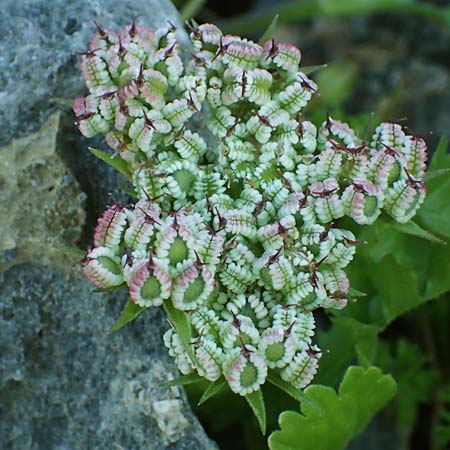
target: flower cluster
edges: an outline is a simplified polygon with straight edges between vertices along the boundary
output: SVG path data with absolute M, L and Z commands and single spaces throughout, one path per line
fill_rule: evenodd
M 308 386 L 316 372 L 322 351 L 313 343 L 315 325 L 313 311 L 318 308 L 344 308 L 349 300 L 349 282 L 344 269 L 352 260 L 358 243 L 353 233 L 338 226 L 344 215 L 361 225 L 372 224 L 383 211 L 401 224 L 412 218 L 425 197 L 424 177 L 427 149 L 424 141 L 391 122 L 377 126 L 369 143 L 362 141 L 348 125 L 328 117 L 319 127 L 301 117 L 304 108 L 318 88 L 299 68 L 301 53 L 295 46 L 270 40 L 261 45 L 236 36 L 225 35 L 213 24 L 191 27 L 192 57 L 185 66 L 180 56 L 175 28 L 153 32 L 134 24 L 116 32 L 100 29 L 90 43 L 90 51 L 82 56 L 82 69 L 90 94 L 73 102 L 80 131 L 87 136 L 105 132 L 108 145 L 127 163 L 138 199 L 134 205 L 113 205 L 106 210 L 95 229 L 93 247 L 84 260 L 84 274 L 100 288 L 127 286 L 131 300 L 142 307 L 163 305 L 182 314 L 189 324 L 189 337 L 175 320 L 163 339 L 183 375 L 193 372 L 213 382 L 225 377 L 232 391 L 244 396 L 258 390 L 272 372 L 296 388 Z M 194 131 L 195 119 L 205 117 L 210 136 L 202 136 Z

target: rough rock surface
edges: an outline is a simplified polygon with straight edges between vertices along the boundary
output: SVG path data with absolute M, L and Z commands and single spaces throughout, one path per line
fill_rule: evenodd
M 67 2 L 60 0 L 4 0 L 0 20 L 0 120 L 2 127 L 0 138 L 0 445 L 3 450 L 76 450 L 95 449 L 152 450 L 179 449 L 192 450 L 215 449 L 189 408 L 183 391 L 177 388 L 161 388 L 160 383 L 176 375 L 176 371 L 162 344 L 162 333 L 168 326 L 161 310 L 150 310 L 124 329 L 112 334 L 110 329 L 126 300 L 125 292 L 93 293 L 93 287 L 53 248 L 56 241 L 85 248 L 89 244 L 96 218 L 108 202 L 108 191 L 120 196 L 119 186 L 126 182 L 87 152 L 88 145 L 99 147 L 101 142 L 87 142 L 73 126 L 73 115 L 60 104 L 84 93 L 76 52 L 85 50 L 89 39 L 95 29 L 94 18 L 103 26 L 117 29 L 133 20 L 153 28 L 163 26 L 168 20 L 179 26 L 176 11 L 168 0 L 80 0 Z
M 74 178 L 56 151 L 57 137 L 60 120 L 60 113 L 56 112 L 49 117 L 40 130 L 18 139 L 13 139 L 11 143 L 0 150 L 0 230 L 0 278 L 2 271 L 23 261 L 32 261 L 48 264 L 52 264 L 61 259 L 62 254 L 54 249 L 55 241 L 73 242 L 78 239 L 85 220 L 85 213 L 82 207 L 85 197 Z
M 109 333 L 125 299 L 123 295 L 93 293 L 93 287 L 76 273 L 65 273 L 49 267 L 25 264 L 17 266 L 5 273 L 6 282 L 0 289 L 1 302 L 0 307 L 0 441 L 3 450 L 52 449 L 84 450 L 91 449 L 161 450 L 166 449 L 200 450 L 214 448 L 187 407 L 185 398 L 180 388 L 164 388 L 159 385 L 177 373 L 170 359 L 161 347 L 161 335 L 165 327 L 162 310 L 150 310 L 121 332 Z

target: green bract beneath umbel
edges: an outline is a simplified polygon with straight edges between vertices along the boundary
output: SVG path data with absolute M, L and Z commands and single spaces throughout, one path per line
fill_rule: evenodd
M 85 276 L 102 289 L 126 285 L 132 302 L 141 307 L 165 305 L 172 326 L 163 337 L 182 374 L 195 373 L 213 383 L 224 378 L 233 392 L 250 397 L 270 377 L 300 390 L 310 383 L 316 371 L 322 351 L 313 343 L 315 325 L 313 311 L 318 308 L 345 308 L 349 298 L 349 282 L 345 272 L 359 244 L 353 234 L 339 225 L 346 216 L 361 225 L 372 224 L 383 212 L 402 224 L 412 218 L 425 197 L 424 177 L 427 155 L 425 142 L 396 124 L 386 122 L 376 127 L 369 142 L 361 139 L 348 125 L 330 117 L 317 126 L 304 118 L 304 108 L 319 88 L 300 68 L 301 52 L 292 45 L 269 40 L 261 45 L 237 36 L 225 35 L 211 23 L 190 28 L 193 57 L 184 65 L 174 28 L 151 31 L 134 23 L 118 32 L 100 29 L 90 42 L 90 50 L 82 56 L 82 70 L 90 94 L 74 101 L 73 107 L 81 133 L 89 137 L 102 133 L 120 164 L 115 164 L 132 182 L 138 199 L 133 205 L 109 207 L 98 221 L 91 249 L 83 260 Z M 195 121 L 207 117 L 208 139 L 193 130 Z

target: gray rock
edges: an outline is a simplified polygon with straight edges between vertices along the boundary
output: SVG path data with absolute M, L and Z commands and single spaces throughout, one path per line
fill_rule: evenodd
M 151 309 L 120 331 L 111 334 L 110 329 L 119 313 L 126 296 L 116 291 L 107 295 L 93 292 L 93 287 L 77 273 L 65 273 L 53 268 L 26 264 L 16 266 L 5 273 L 6 282 L 0 289 L 0 418 L 0 439 L 2 450 L 51 449 L 81 450 L 92 449 L 157 450 L 168 449 L 199 450 L 216 448 L 206 436 L 188 407 L 184 393 L 180 388 L 162 388 L 161 383 L 176 375 L 176 370 L 165 350 L 161 348 L 161 335 L 166 327 L 162 309 Z
M 0 18 L 0 160 L 0 440 L 2 450 L 82 450 L 89 449 L 158 450 L 171 449 L 200 450 L 218 448 L 207 437 L 189 407 L 183 390 L 176 388 L 161 388 L 160 383 L 178 374 L 162 343 L 162 334 L 168 325 L 161 310 L 149 310 L 129 326 L 113 334 L 109 332 L 126 300 L 126 293 L 117 291 L 107 294 L 94 293 L 92 286 L 72 264 L 54 249 L 56 242 L 88 248 L 96 219 L 108 202 L 108 191 L 125 200 L 119 188 L 126 181 L 87 152 L 88 145 L 99 147 L 102 143 L 84 139 L 73 126 L 73 116 L 60 100 L 68 100 L 85 93 L 76 51 L 84 51 L 95 28 L 93 18 L 103 26 L 117 29 L 137 18 L 137 22 L 155 28 L 170 22 L 180 25 L 176 11 L 168 0 L 91 0 L 63 1 L 3 0 Z
M 181 24 L 174 6 L 169 0 L 73 0 L 69 1 L 59 0 L 3 0 L 0 19 L 0 122 L 3 128 L 0 137 L 0 146 L 4 145 L 13 138 L 25 135 L 41 126 L 48 116 L 49 110 L 56 109 L 58 100 L 72 99 L 84 93 L 84 85 L 78 70 L 74 70 L 79 64 L 78 52 L 86 51 L 88 41 L 96 30 L 94 19 L 103 27 L 117 29 L 132 22 L 134 17 L 138 23 L 146 25 L 153 29 L 166 26 L 169 21 L 181 28 Z

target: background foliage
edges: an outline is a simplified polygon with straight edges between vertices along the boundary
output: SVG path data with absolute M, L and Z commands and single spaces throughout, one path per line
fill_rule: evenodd
M 209 433 L 219 444 L 221 449 L 276 450 L 317 449 L 328 450 L 371 448 L 443 450 L 450 447 L 450 246 L 445 244 L 450 241 L 450 158 L 447 139 L 439 137 L 449 135 L 450 112 L 442 113 L 442 102 L 450 91 L 450 4 L 446 1 L 392 0 L 299 0 L 282 2 L 241 0 L 225 2 L 198 0 L 176 0 L 176 4 L 185 19 L 195 17 L 199 22 L 214 21 L 226 31 L 258 39 L 275 14 L 280 14 L 275 39 L 291 41 L 302 49 L 305 66 L 327 63 L 328 67 L 313 74 L 321 93 L 307 113 L 316 123 L 322 121 L 329 110 L 336 118 L 348 121 L 363 136 L 370 136 L 371 123 L 407 116 L 404 125 L 419 133 L 425 133 L 433 156 L 426 181 L 428 196 L 413 224 L 399 225 L 384 219 L 369 228 L 352 226 L 359 240 L 369 242 L 360 248 L 349 270 L 355 301 L 344 310 L 319 317 L 318 343 L 326 352 L 322 357 L 315 385 L 308 388 L 300 408 L 297 401 L 268 385 L 264 391 L 270 436 L 268 440 L 259 433 L 257 422 L 243 399 L 222 391 L 199 407 L 195 406 L 206 386 L 199 382 L 186 387 L 198 415 Z M 350 442 L 383 407 L 364 433 Z

